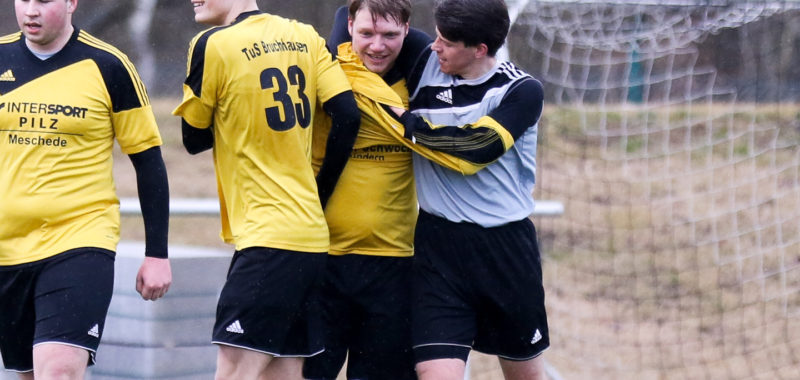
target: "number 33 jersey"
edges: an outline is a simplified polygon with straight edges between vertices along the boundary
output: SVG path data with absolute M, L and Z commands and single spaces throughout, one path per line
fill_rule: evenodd
M 191 41 L 183 101 L 173 112 L 195 128 L 214 128 L 214 160 L 221 206 L 222 238 L 240 250 L 248 247 L 261 246 L 308 252 L 326 252 L 328 248 L 328 231 L 320 204 L 311 163 L 312 126 L 314 107 L 351 88 L 339 65 L 326 49 L 324 41 L 311 26 L 277 16 L 254 11 L 242 14 L 231 25 L 213 28 L 200 33 Z

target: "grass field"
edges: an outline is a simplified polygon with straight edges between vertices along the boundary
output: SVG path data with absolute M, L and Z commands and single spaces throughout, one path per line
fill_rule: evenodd
M 553 346 L 544 357 L 567 379 L 800 379 L 800 150 L 800 105 L 725 105 L 657 110 L 632 107 L 546 107 L 541 125 L 536 198 L 561 201 L 566 206 L 563 217 L 535 220 L 543 249 L 545 282 Z M 181 148 L 179 119 L 168 115 L 178 100 L 168 99 L 154 102 L 165 144 L 163 148 L 173 197 L 217 197 L 210 152 L 191 157 Z M 180 217 L 171 221 L 170 242 L 233 249 L 220 242 L 218 218 Z M 114 166 L 120 196 L 136 196 L 130 160 L 117 156 Z M 495 359 L 479 355 L 471 361 L 472 380 L 502 379 Z M 143 239 L 141 221 L 137 218 L 123 219 L 123 239 Z

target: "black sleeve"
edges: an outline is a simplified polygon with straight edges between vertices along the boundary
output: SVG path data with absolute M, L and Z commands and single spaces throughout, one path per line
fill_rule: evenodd
M 501 102 L 499 106 L 490 112 L 489 115 L 507 130 L 511 133 L 515 141 L 525 133 L 527 129 L 537 123 L 542 113 L 544 97 L 544 92 L 542 84 L 537 80 L 532 78 L 528 78 L 517 83 L 512 87 Z
M 330 35 L 327 41 L 326 45 L 331 54 L 335 57 L 340 44 L 351 41 L 351 37 L 349 33 L 348 26 L 349 11 L 347 6 L 338 7 L 334 17 L 334 21 Z
M 411 93 L 415 89 L 424 68 L 432 51 L 430 48 L 433 41 L 429 35 L 423 31 L 415 28 L 410 28 L 409 33 L 404 40 L 403 46 L 395 63 L 395 68 L 402 73 L 403 77 L 407 80 L 407 86 Z
M 188 123 L 182 118 L 182 139 L 184 147 L 186 148 L 187 152 L 193 155 L 197 154 L 212 148 L 213 146 L 213 131 L 211 127 L 204 129 L 195 128 Z
M 497 160 L 513 145 L 503 140 L 500 128 L 508 132 L 515 141 L 531 127 L 537 123 L 542 111 L 543 103 L 543 89 L 540 83 L 534 79 L 528 78 L 515 84 L 498 106 L 487 115 L 471 124 L 451 126 L 434 125 L 420 116 L 407 112 L 399 119 L 405 127 L 404 137 L 411 140 L 416 144 L 475 163 L 487 164 Z
M 142 152 L 129 155 L 136 173 L 138 193 L 144 223 L 146 244 L 145 255 L 149 257 L 167 258 L 168 254 L 169 189 L 166 168 L 161 153 L 160 147 L 153 147 Z
M 323 108 L 333 121 L 326 145 L 326 154 L 317 177 L 318 190 L 321 203 L 324 208 L 348 160 L 359 129 L 361 115 L 356 103 L 352 91 L 347 91 L 337 95 L 323 104 Z

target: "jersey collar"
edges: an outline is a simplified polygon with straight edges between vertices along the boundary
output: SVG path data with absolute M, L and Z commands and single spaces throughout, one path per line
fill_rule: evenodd
M 249 17 L 255 15 L 260 14 L 263 12 L 259 10 L 253 10 L 255 11 L 250 11 L 241 13 L 235 20 L 236 24 L 237 23 Z
M 61 49 L 45 60 L 39 59 L 29 48 L 26 43 L 24 33 L 20 41 L 23 52 L 30 59 L 35 62 L 41 62 L 54 61 L 54 58 L 59 56 L 77 41 L 80 31 L 78 28 L 73 25 L 73 33 L 68 41 Z

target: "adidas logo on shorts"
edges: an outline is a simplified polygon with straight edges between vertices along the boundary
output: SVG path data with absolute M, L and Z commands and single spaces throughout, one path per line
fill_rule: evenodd
M 532 338 L 530 343 L 533 344 L 537 343 L 539 341 L 543 338 L 538 328 L 536 330 L 533 337 Z
M 96 338 L 99 338 L 99 326 L 100 325 L 96 324 L 89 330 L 88 330 L 87 334 Z
M 244 334 L 244 331 L 238 319 L 236 321 L 229 325 L 226 329 L 226 331 L 239 334 Z

